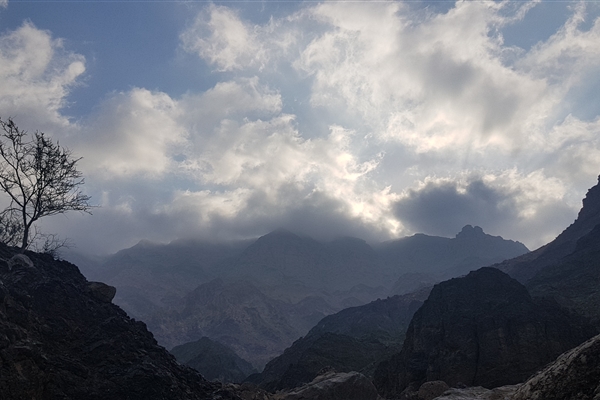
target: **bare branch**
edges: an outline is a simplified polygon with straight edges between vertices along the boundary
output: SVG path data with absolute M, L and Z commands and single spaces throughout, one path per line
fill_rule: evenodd
M 89 204 L 90 196 L 85 195 L 79 188 L 85 183 L 81 173 L 75 166 L 82 158 L 73 158 L 71 151 L 55 143 L 42 132 L 36 132 L 30 136 L 26 132 L 19 129 L 10 117 L 6 122 L 0 118 L 0 189 L 10 197 L 11 205 L 0 214 L 0 241 L 14 243 L 16 236 L 20 237 L 22 249 L 26 249 L 32 241 L 46 238 L 42 250 L 50 248 L 61 242 L 60 248 L 67 242 L 59 240 L 55 235 L 40 235 L 33 225 L 42 217 L 60 214 L 70 211 L 90 213 L 93 206 Z

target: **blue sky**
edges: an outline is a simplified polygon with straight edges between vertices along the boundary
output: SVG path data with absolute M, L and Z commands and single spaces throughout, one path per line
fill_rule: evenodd
M 79 165 L 86 178 L 86 191 L 100 207 L 90 216 L 73 213 L 47 219 L 41 228 L 72 238 L 79 251 L 97 253 L 112 252 L 145 239 L 164 241 L 190 236 L 218 240 L 258 236 L 280 227 L 326 239 L 345 234 L 378 241 L 420 232 L 453 237 L 465 224 L 480 225 L 488 233 L 521 241 L 533 249 L 551 240 L 575 218 L 586 190 L 596 183 L 600 168 L 600 5 L 596 2 L 418 2 L 299 2 L 32 1 L 0 0 L 0 117 L 12 116 L 21 128 L 44 131 L 83 158 Z

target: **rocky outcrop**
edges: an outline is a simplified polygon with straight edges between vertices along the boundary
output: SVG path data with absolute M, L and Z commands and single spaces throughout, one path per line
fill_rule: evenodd
M 402 351 L 386 362 L 381 363 L 376 371 L 374 381 L 382 395 L 391 396 L 400 394 L 405 389 L 416 391 L 424 381 L 442 380 L 452 387 L 460 383 L 470 386 L 482 386 L 488 388 L 521 382 L 538 369 L 566 350 L 572 348 L 595 334 L 595 330 L 581 318 L 569 313 L 554 303 L 539 304 L 534 302 L 524 286 L 504 273 L 494 268 L 482 268 L 462 278 L 456 278 L 436 285 L 422 307 L 415 314 L 408 329 Z
M 511 400 L 595 400 L 600 398 L 600 336 L 596 336 L 577 347 L 563 354 L 555 361 L 521 385 Z
M 39 399 L 76 399 L 99 400 L 110 398 L 135 400 L 162 399 L 193 399 L 238 398 L 233 392 L 223 391 L 220 385 L 208 382 L 196 371 L 178 364 L 173 356 L 158 345 L 143 323 L 130 319 L 120 308 L 97 296 L 75 266 L 67 262 L 54 260 L 51 256 L 26 252 L 29 262 L 13 264 L 9 270 L 7 261 L 0 261 L 0 392 L 3 400 Z M 17 251 L 0 244 L 0 259 L 10 260 Z
M 422 384 L 417 393 L 418 400 L 432 400 L 436 398 L 441 395 L 450 388 L 444 381 L 430 381 Z
M 232 350 L 218 342 L 212 340 L 206 337 L 204 337 L 196 341 L 177 346 L 170 351 L 177 359 L 181 363 L 193 368 L 198 371 L 207 379 L 230 383 L 230 382 L 237 383 L 242 382 L 246 377 L 257 372 L 250 363 L 240 357 Z
M 415 311 L 421 306 L 430 291 L 425 289 L 419 292 L 402 296 L 395 296 L 382 300 L 378 300 L 363 306 L 349 308 L 324 318 L 304 337 L 297 340 L 279 356 L 270 361 L 261 373 L 247 379 L 269 390 L 290 389 L 313 380 L 323 368 L 330 366 L 341 372 L 358 371 L 371 377 L 378 362 L 400 349 L 406 329 Z
M 357 372 L 340 373 L 330 372 L 317 377 L 311 382 L 285 394 L 281 398 L 281 400 L 376 400 L 378 397 L 377 391 L 369 379 Z
M 108 303 L 112 302 L 112 301 L 116 294 L 116 288 L 101 282 L 89 282 L 87 286 L 93 296 L 100 300 Z

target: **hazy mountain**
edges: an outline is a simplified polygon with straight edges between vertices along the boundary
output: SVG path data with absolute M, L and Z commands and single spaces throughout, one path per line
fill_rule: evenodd
M 238 356 L 233 350 L 222 344 L 203 336 L 199 340 L 174 347 L 170 352 L 176 357 L 179 362 L 197 370 L 208 380 L 217 380 L 221 382 L 241 382 L 248 376 L 257 372 L 250 363 Z
M 477 226 L 466 225 L 454 238 L 446 238 L 419 234 L 383 243 L 375 248 L 378 253 L 386 271 L 402 271 L 402 273 L 419 273 L 434 279 L 441 280 L 463 275 L 473 270 L 525 254 L 529 251 L 522 243 L 510 240 L 506 240 L 501 237 L 485 234 L 481 228 Z
M 303 237 L 284 230 L 276 230 L 258 239 L 244 250 L 234 262 L 222 272 L 228 277 L 248 280 L 262 286 L 293 285 L 297 284 L 330 291 L 341 290 L 348 290 L 359 284 L 375 287 L 385 282 L 383 272 L 376 253 L 365 241 L 355 238 L 341 238 L 328 243 L 322 243 L 308 237 Z
M 248 246 L 248 242 L 213 243 L 195 240 L 177 240 L 167 244 L 159 244 L 146 241 L 142 241 L 130 248 L 122 250 L 111 256 L 90 258 L 79 254 L 67 254 L 66 258 L 83 266 L 82 271 L 88 278 L 108 283 L 118 288 L 115 303 L 120 305 L 133 317 L 140 318 L 167 308 L 178 308 L 181 304 L 181 299 L 200 284 L 214 279 L 213 271 L 218 265 L 235 256 Z
M 331 367 L 340 372 L 359 371 L 371 376 L 378 362 L 401 347 L 406 329 L 414 312 L 421 306 L 430 291 L 426 289 L 420 292 L 402 296 L 395 296 L 382 300 L 378 300 L 362 306 L 349 308 L 324 318 L 303 337 L 297 340 L 278 357 L 270 361 L 265 367 L 262 373 L 252 376 L 248 380 L 268 390 L 290 389 L 310 381 L 316 377 L 323 368 Z
M 167 348 L 193 341 L 205 336 L 224 344 L 234 350 L 238 355 L 252 363 L 255 367 L 260 368 L 268 361 L 279 354 L 296 339 L 310 329 L 315 322 L 312 315 L 303 313 L 320 313 L 319 318 L 334 311 L 325 302 L 313 302 L 308 309 L 303 303 L 297 305 L 268 297 L 250 282 L 242 281 L 227 282 L 218 279 L 201 285 L 184 297 L 184 306 L 181 311 L 171 310 L 149 316 L 146 322 L 158 341 Z
M 394 290 L 408 291 L 439 280 L 446 274 L 461 273 L 488 261 L 492 262 L 527 251 L 520 243 L 486 235 L 480 228 L 467 226 L 454 238 L 443 238 L 418 235 L 373 247 L 361 239 L 345 237 L 324 243 L 280 229 L 252 241 L 215 244 L 201 241 L 177 241 L 167 244 L 156 244 L 144 241 L 104 259 L 86 259 L 78 257 L 89 277 L 114 285 L 118 289 L 115 301 L 131 315 L 144 320 L 161 344 L 169 348 L 206 336 L 225 344 L 259 368 L 305 334 L 323 317 L 349 307 L 358 306 L 388 295 L 395 281 Z M 405 273 L 420 270 L 435 275 L 414 283 Z

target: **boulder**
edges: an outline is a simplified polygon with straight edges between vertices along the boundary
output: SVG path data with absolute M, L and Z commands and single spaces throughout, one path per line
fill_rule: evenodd
M 418 396 L 420 400 L 431 400 L 441 395 L 450 388 L 444 381 L 430 381 L 422 384 L 418 391 Z
M 88 282 L 87 286 L 93 296 L 99 300 L 109 303 L 112 301 L 116 294 L 116 288 L 101 282 Z
M 377 391 L 369 379 L 357 372 L 341 373 L 329 372 L 315 378 L 313 381 L 290 392 L 281 399 L 284 400 L 376 400 L 378 396 Z
M 9 271 L 16 267 L 33 268 L 34 264 L 33 263 L 29 257 L 23 254 L 16 254 L 9 259 L 7 263 Z

